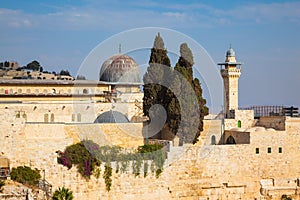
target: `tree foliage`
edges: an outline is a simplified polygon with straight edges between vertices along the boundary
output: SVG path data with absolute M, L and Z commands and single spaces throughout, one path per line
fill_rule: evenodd
M 190 143 L 197 143 L 200 133 L 203 129 L 203 122 L 204 116 L 208 115 L 208 109 L 206 106 L 206 100 L 202 96 L 202 90 L 199 79 L 193 77 L 193 67 L 194 61 L 192 52 L 186 43 L 182 43 L 180 47 L 180 56 L 174 68 L 178 72 L 188 81 L 180 84 L 180 90 L 185 98 L 186 103 L 187 107 L 185 107 L 185 112 L 189 113 L 191 116 L 195 115 L 200 114 L 198 121 L 190 121 L 189 124 L 181 124 L 181 127 L 183 127 L 182 133 L 180 135 L 181 139 L 185 142 Z M 173 105 L 174 109 L 169 109 L 170 115 L 174 115 L 178 117 L 176 119 L 181 118 L 180 107 L 179 102 L 175 100 Z M 180 122 L 183 123 L 185 122 L 177 120 L 170 124 L 171 129 L 178 128 Z M 189 134 L 189 127 L 192 124 L 193 127 L 197 127 L 196 134 Z M 194 94 L 189 93 L 187 87 L 192 87 Z M 195 104 L 192 95 L 196 95 L 197 100 L 197 104 Z M 173 80 L 177 81 L 176 79 Z
M 5 181 L 0 179 L 0 193 L 4 192 L 3 191 L 3 188 L 1 187 L 5 186 Z
M 27 166 L 19 166 L 16 168 L 12 168 L 11 174 L 10 175 L 12 180 L 16 181 L 23 184 L 34 185 L 38 184 L 38 182 L 41 178 L 40 172 L 38 169 L 34 169 L 34 170 Z
M 59 74 L 60 75 L 71 76 L 69 71 L 67 70 L 61 70 Z
M 166 77 L 170 76 L 171 68 L 170 60 L 167 54 L 167 50 L 166 49 L 162 38 L 159 33 L 155 38 L 149 61 L 149 66 L 143 78 L 145 84 L 144 85 L 143 109 L 144 115 L 149 117 L 149 111 L 152 106 L 156 104 L 160 104 L 162 106 L 167 109 L 170 99 L 166 97 L 171 91 L 162 83 L 165 81 Z M 161 116 L 155 116 L 158 112 L 153 111 L 154 115 L 153 118 L 158 118 Z
M 100 166 L 101 162 L 93 156 L 89 150 L 85 147 L 85 142 L 89 142 L 92 143 L 91 141 L 83 141 L 81 142 L 67 147 L 64 152 L 58 152 L 59 155 L 58 159 L 58 163 L 68 167 L 69 170 L 72 166 L 72 165 L 76 165 L 78 171 L 83 177 L 88 178 L 89 178 L 96 166 Z M 91 146 L 96 147 L 94 148 L 99 148 L 97 144 L 93 143 Z
M 67 188 L 62 187 L 62 188 L 57 189 L 54 193 L 52 199 L 55 200 L 71 200 L 75 197 L 73 197 L 73 192 Z
M 43 72 L 43 69 L 38 61 L 35 60 L 27 64 L 26 69 L 30 70 Z
M 167 51 L 165 48 L 163 40 L 159 33 L 155 38 L 153 48 L 152 48 L 149 62 L 149 66 L 144 76 L 144 90 L 143 107 L 144 115 L 149 117 L 149 111 L 153 105 L 160 104 L 166 110 L 167 116 L 166 122 L 161 133 L 161 138 L 164 138 L 164 134 L 171 132 L 173 136 L 178 135 L 181 141 L 185 143 L 196 143 L 200 133 L 203 129 L 203 122 L 204 116 L 208 114 L 208 109 L 206 106 L 206 101 L 202 96 L 202 88 L 199 79 L 193 77 L 193 69 L 194 61 L 192 52 L 186 43 L 181 44 L 180 49 L 180 56 L 173 70 L 170 66 L 170 60 L 167 55 Z M 192 122 L 188 121 L 190 119 L 185 119 L 182 112 L 183 108 L 185 113 L 190 114 L 187 116 L 200 116 L 195 120 L 191 118 Z M 184 109 L 180 104 L 180 100 L 184 102 Z M 150 117 L 158 118 L 161 116 L 155 115 Z M 191 127 L 195 127 L 195 131 L 191 131 Z M 184 99 L 178 97 L 178 93 Z M 168 89 L 172 86 L 172 90 Z M 160 113 L 155 111 L 154 111 L 154 113 Z

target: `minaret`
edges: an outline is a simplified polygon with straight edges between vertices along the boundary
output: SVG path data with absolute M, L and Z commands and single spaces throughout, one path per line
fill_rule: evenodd
M 225 118 L 230 118 L 235 117 L 230 114 L 230 113 L 234 113 L 234 110 L 238 110 L 238 80 L 241 74 L 241 67 L 242 63 L 236 61 L 235 55 L 235 51 L 230 47 L 226 53 L 226 58 L 224 63 L 219 63 L 217 64 L 221 66 L 221 74 L 223 79 L 224 85 L 224 110 Z

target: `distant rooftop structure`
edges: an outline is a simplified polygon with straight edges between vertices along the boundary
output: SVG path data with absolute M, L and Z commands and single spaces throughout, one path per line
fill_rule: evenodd
M 105 112 L 99 115 L 95 121 L 93 122 L 96 123 L 129 123 L 129 121 L 127 117 L 123 114 L 120 112 L 111 110 L 106 112 Z
M 299 115 L 299 109 L 296 107 L 290 106 L 292 107 L 284 106 L 250 106 L 252 107 L 245 108 L 241 108 L 241 110 L 253 110 L 254 112 L 254 117 L 259 118 L 257 117 L 270 116 L 285 116 L 298 117 Z
M 135 61 L 134 59 L 127 55 L 123 54 L 117 54 L 107 59 L 102 65 L 100 73 L 99 78 L 100 81 L 109 82 L 140 83 L 141 83 L 140 76 L 140 70 L 138 65 Z

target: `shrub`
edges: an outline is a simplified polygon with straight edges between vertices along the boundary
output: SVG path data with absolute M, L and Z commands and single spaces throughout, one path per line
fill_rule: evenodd
M 153 152 L 159 150 L 163 148 L 163 145 L 161 144 L 144 144 L 146 145 L 139 146 L 138 149 L 138 153 L 148 153 Z
M 106 163 L 105 168 L 104 174 L 103 176 L 106 186 L 106 190 L 109 191 L 110 191 L 110 190 L 112 183 L 112 178 L 111 180 L 112 173 L 112 169 L 110 163 Z
M 5 181 L 1 180 L 0 181 L 0 193 L 4 192 L 3 191 L 3 188 L 1 187 L 5 186 Z
M 283 194 L 281 197 L 281 200 L 292 200 L 292 198 L 291 197 L 286 195 L 287 194 Z
M 39 170 L 35 168 L 34 170 L 27 166 L 19 166 L 16 168 L 12 168 L 11 174 L 10 175 L 12 180 L 16 181 L 23 184 L 33 185 L 37 185 L 39 180 L 40 179 L 41 179 L 40 171 Z
M 68 167 L 69 170 L 71 168 L 73 164 L 77 167 L 79 173 L 84 177 L 89 178 L 93 171 L 96 167 L 101 165 L 101 162 L 92 155 L 91 152 L 93 152 L 92 149 L 87 150 L 87 145 L 84 144 L 86 143 L 90 145 L 88 148 L 92 146 L 96 148 L 94 151 L 98 150 L 99 146 L 91 141 L 90 141 L 85 140 L 81 142 L 67 147 L 64 152 L 59 152 L 58 163 Z
M 54 192 L 52 199 L 55 200 L 71 200 L 73 199 L 73 195 L 72 191 L 66 188 L 63 187 L 58 189 Z

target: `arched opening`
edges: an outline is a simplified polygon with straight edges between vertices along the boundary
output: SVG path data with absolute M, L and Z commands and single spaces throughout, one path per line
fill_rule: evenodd
M 226 144 L 236 144 L 234 137 L 230 135 L 227 139 L 226 142 Z
M 238 128 L 241 128 L 241 122 L 242 121 L 238 120 Z
M 77 115 L 77 121 L 80 122 L 81 122 L 81 114 L 79 112 Z
M 25 112 L 22 116 L 25 120 L 26 122 L 27 120 L 27 116 Z
M 54 122 L 54 114 L 52 112 L 51 117 L 51 122 Z
M 211 138 L 211 145 L 216 145 L 216 139 L 215 135 L 212 135 Z
M 44 115 L 44 122 L 48 122 L 49 121 L 48 117 L 49 118 L 47 113 L 45 114 Z

